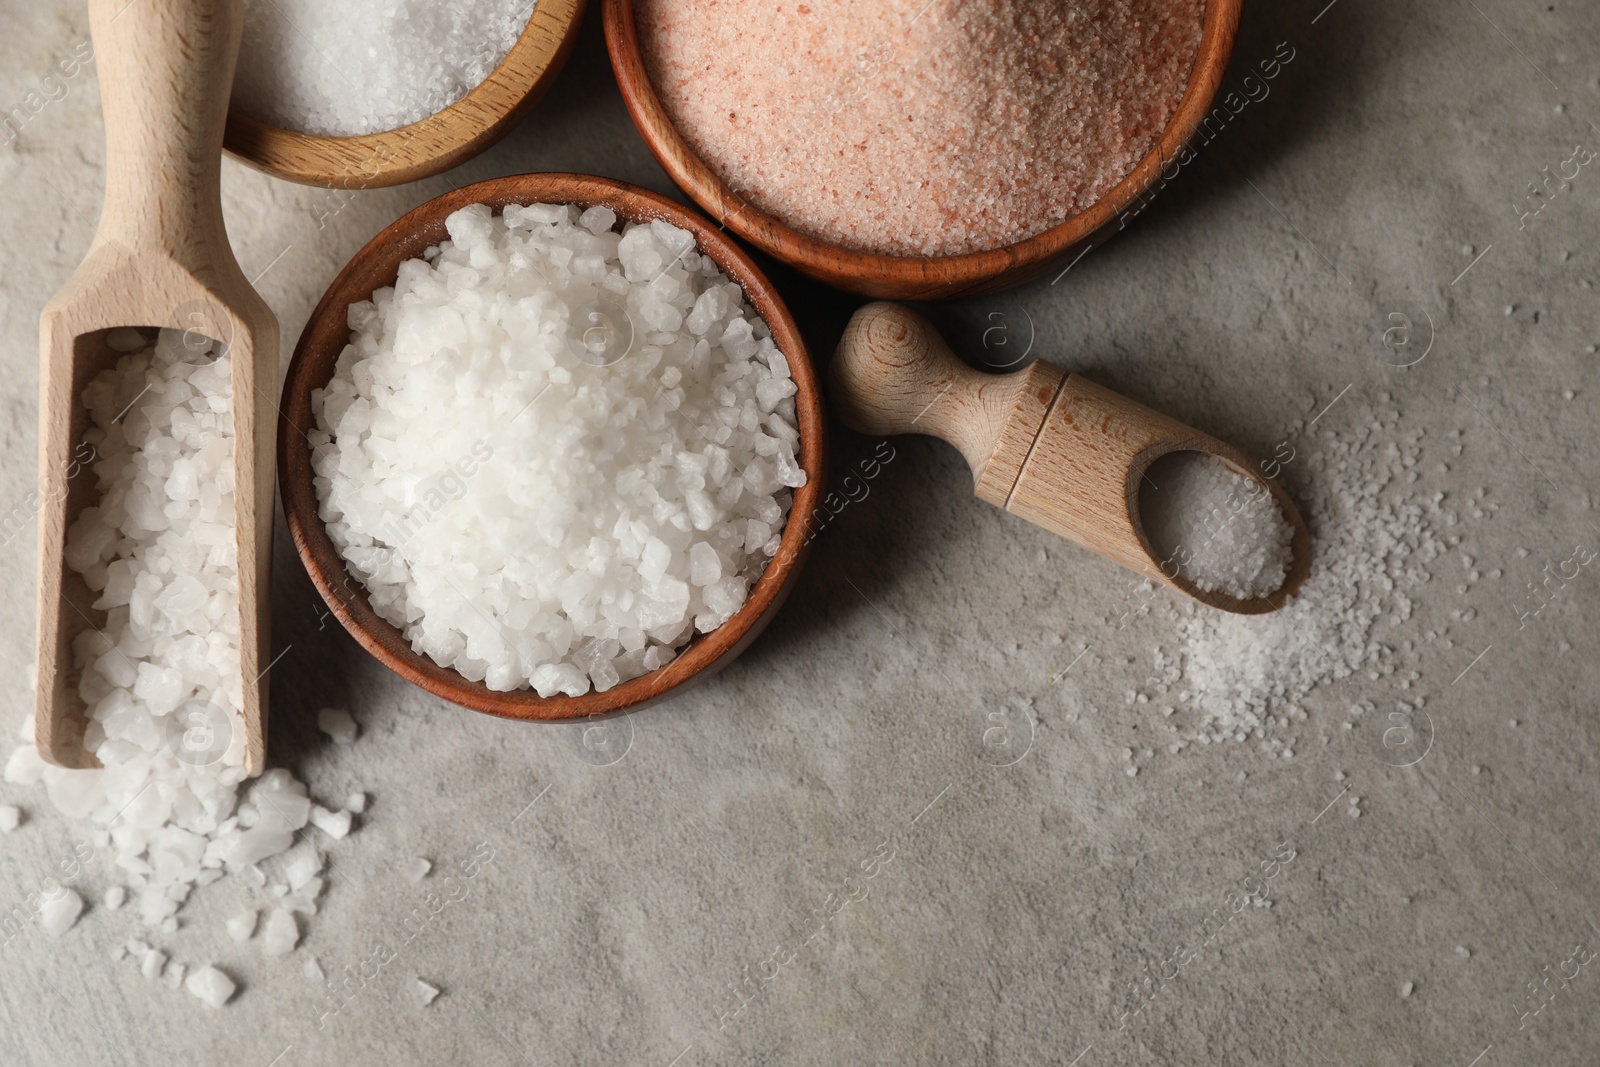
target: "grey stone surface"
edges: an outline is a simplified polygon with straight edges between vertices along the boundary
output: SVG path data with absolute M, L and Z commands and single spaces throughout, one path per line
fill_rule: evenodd
M 329 801 L 365 788 L 372 804 L 349 839 L 330 845 L 332 882 L 293 956 L 269 960 L 221 930 L 250 894 L 230 880 L 196 891 L 168 948 L 191 966 L 214 960 L 242 986 L 219 1012 L 107 958 L 134 922 L 96 903 L 115 872 L 97 853 L 68 880 L 92 902 L 74 929 L 52 942 L 34 924 L 0 946 L 0 1063 L 21 1064 L 1025 1063 L 1577 1064 L 1593 1059 L 1600 978 L 1574 962 L 1595 943 L 1596 575 L 1585 569 L 1527 626 L 1517 614 L 1542 569 L 1600 541 L 1593 517 L 1598 176 L 1587 166 L 1536 216 L 1519 222 L 1529 184 L 1600 139 L 1600 9 L 1580 3 L 1299 1 L 1248 5 L 1230 87 L 1287 41 L 1295 57 L 1130 227 L 1057 280 L 932 310 L 978 362 L 1007 363 L 1022 345 L 1261 454 L 1331 402 L 1316 430 L 1348 437 L 1393 410 L 1399 429 L 1371 433 L 1366 448 L 1424 429 L 1421 477 L 1404 492 L 1458 502 L 1456 538 L 1386 640 L 1411 644 L 1395 674 L 1328 679 L 1307 697 L 1294 757 L 1271 758 L 1255 740 L 1167 751 L 1154 705 L 1126 702 L 1187 615 L 1163 596 L 1127 626 L 1128 575 L 971 498 L 969 477 L 949 446 L 913 438 L 826 531 L 789 606 L 735 666 L 693 694 L 612 724 L 616 763 L 585 756 L 580 729 L 503 723 L 441 703 L 391 676 L 328 620 L 279 527 L 271 754 Z M 98 208 L 102 146 L 93 66 L 58 86 L 42 80 L 87 34 L 81 3 L 8 4 L 0 37 L 0 108 L 23 107 L 27 120 L 0 150 L 0 205 L 10 250 L 0 273 L 0 507 L 23 501 L 35 478 L 36 313 L 86 249 Z M 592 10 L 579 49 L 554 91 L 505 142 L 446 177 L 341 199 L 225 164 L 226 213 L 240 260 L 282 320 L 286 357 L 311 307 L 341 264 L 389 220 L 454 184 L 545 168 L 612 175 L 671 191 L 622 110 Z M 0 548 L 0 719 L 9 738 L 30 707 L 34 533 L 30 525 Z M 26 809 L 23 827 L 0 838 L 0 904 L 10 910 L 47 879 L 83 836 L 36 792 L 0 783 L 0 800 Z M 1426 697 L 1434 740 L 1421 761 L 1397 768 L 1349 708 Z M 821 361 L 854 302 L 775 269 Z M 1402 372 L 1373 339 L 1395 310 L 1412 313 L 1428 356 Z M 323 704 L 349 706 L 363 727 L 354 747 L 333 746 L 314 726 Z M 309 956 L 359 991 L 339 1012 L 301 968 Z M 1284 474 L 1291 492 L 1320 500 L 1340 472 L 1302 464 Z M 834 427 L 835 474 L 845 473 L 877 445 Z M 1276 853 L 1262 897 L 1235 913 L 1241 885 Z M 412 997 L 419 976 L 445 992 L 425 1010 Z M 416 856 L 435 864 L 421 883 L 404 875 Z M 1503 572 L 1458 591 L 1468 568 Z M 1472 514 L 1478 489 L 1499 509 Z M 1274 655 L 1311 655 L 1287 639 Z

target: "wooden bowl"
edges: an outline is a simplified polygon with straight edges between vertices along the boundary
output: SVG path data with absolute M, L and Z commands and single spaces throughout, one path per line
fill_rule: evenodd
M 715 673 L 741 653 L 770 621 L 795 582 L 817 524 L 825 470 L 825 435 L 820 387 L 797 326 L 771 284 L 736 243 L 703 217 L 650 191 L 610 179 L 573 174 L 543 173 L 498 178 L 462 187 L 427 202 L 398 219 L 360 250 L 336 277 L 312 313 L 296 347 L 284 386 L 278 437 L 279 484 L 292 541 L 313 582 L 335 616 L 366 649 L 397 674 L 442 698 L 481 712 L 515 719 L 561 721 L 636 709 L 673 694 Z M 627 221 L 662 219 L 693 233 L 700 248 L 742 289 L 787 358 L 798 390 L 795 399 L 800 442 L 798 461 L 809 477 L 797 491 L 778 551 L 752 589 L 744 607 L 713 633 L 696 635 L 671 663 L 603 692 L 543 698 L 530 689 L 496 692 L 414 651 L 402 632 L 372 610 L 364 585 L 348 573 L 320 518 L 307 432 L 313 425 L 311 393 L 327 384 L 349 336 L 347 306 L 396 281 L 399 265 L 446 238 L 445 217 L 465 205 L 484 203 L 496 208 L 541 202 L 607 206 Z
M 1243 0 L 1208 0 L 1200 44 L 1183 99 L 1153 150 L 1118 184 L 1087 210 L 1032 238 L 994 250 L 939 257 L 896 256 L 854 250 L 804 234 L 744 201 L 697 155 L 670 120 L 649 79 L 635 25 L 633 0 L 600 0 L 607 45 L 626 106 L 653 154 L 678 185 L 714 218 L 777 259 L 829 285 L 881 299 L 910 300 L 966 296 L 1008 288 L 1041 275 L 1119 230 L 1118 219 L 1136 200 L 1147 199 L 1209 112 L 1231 57 Z
M 360 189 L 384 187 L 424 179 L 463 163 L 498 141 L 520 120 L 554 82 L 576 41 L 586 0 L 539 0 L 525 30 L 486 80 L 441 112 L 410 125 L 372 134 L 344 137 L 313 135 L 278 128 L 230 110 L 224 140 L 224 149 L 241 162 L 281 179 L 329 188 Z

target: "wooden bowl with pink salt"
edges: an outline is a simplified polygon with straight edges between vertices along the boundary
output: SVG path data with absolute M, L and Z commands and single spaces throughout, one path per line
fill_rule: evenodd
M 719 0 L 601 0 L 607 44 L 625 103 L 652 152 L 678 185 L 715 219 L 776 258 L 827 284 L 881 299 L 946 298 L 1000 290 L 1061 268 L 1124 227 L 1193 155 L 1187 145 L 1209 116 L 1233 48 L 1243 0 L 1005 0 L 966 6 L 953 0 L 816 0 L 748 5 Z
M 635 710 L 684 690 L 732 662 L 769 623 L 795 584 L 823 512 L 825 429 L 819 386 L 798 327 L 771 284 L 732 238 L 695 212 L 650 191 L 606 178 L 572 174 L 524 174 L 462 186 L 411 210 L 371 240 L 336 277 L 308 319 L 286 376 L 278 431 L 278 478 L 287 524 L 296 550 L 329 610 L 370 653 L 399 675 L 440 697 L 476 711 L 523 720 L 566 721 Z M 656 412 L 681 432 L 666 475 L 630 497 L 648 505 L 620 515 L 612 489 L 663 448 L 632 448 Z M 732 408 L 742 377 L 756 380 L 764 427 L 780 415 L 790 427 L 765 440 L 709 416 Z M 723 536 L 725 519 L 746 488 L 790 503 Z M 580 677 L 565 647 L 550 653 L 552 625 L 595 652 Z M 471 646 L 501 643 L 517 652 L 520 678 L 505 663 L 485 669 Z M 613 592 L 654 568 L 627 604 L 600 596 L 587 572 L 602 571 Z M 608 648 L 597 615 L 650 642 L 641 660 L 637 641 Z M 588 479 L 571 455 L 594 453 L 626 475 Z M 439 627 L 416 629 L 442 603 L 417 593 L 426 571 L 443 598 Z M 557 478 L 528 471 L 565 472 L 570 507 L 552 519 L 543 505 L 564 491 Z M 661 588 L 698 601 L 662 622 Z M 641 268 L 638 249 L 659 237 L 677 244 Z M 439 655 L 439 634 L 459 624 L 465 636 L 451 655 Z M 352 531 L 376 512 L 393 513 L 366 524 L 378 534 L 352 550 Z M 704 286 L 695 302 L 664 303 L 685 284 Z M 724 474 L 711 475 L 697 456 L 714 456 L 722 447 Z M 696 514 L 696 492 L 721 508 L 716 519 Z M 603 405 L 621 415 L 598 425 L 583 414 Z M 736 575 L 743 586 L 720 600 L 711 591 Z M 630 325 L 624 330 L 602 318 L 605 301 Z M 409 412 L 386 406 L 380 395 L 409 400 Z M 571 559 L 566 585 L 547 576 Z M 551 526 L 582 535 L 551 541 Z M 343 470 L 356 471 L 355 486 L 337 484 Z

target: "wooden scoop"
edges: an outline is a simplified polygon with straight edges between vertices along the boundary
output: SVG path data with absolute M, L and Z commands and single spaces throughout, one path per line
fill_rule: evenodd
M 888 435 L 914 432 L 937 436 L 957 446 L 974 472 L 977 496 L 1130 569 L 1214 607 L 1247 615 L 1280 608 L 1300 587 L 1310 570 L 1310 537 L 1303 519 L 1286 493 L 1238 449 L 1042 360 L 1010 375 L 990 375 L 969 368 L 956 357 L 925 318 L 902 305 L 875 302 L 860 309 L 848 324 L 830 367 L 830 399 L 843 421 L 861 433 Z M 1292 561 L 1282 587 L 1268 595 L 1245 599 L 1200 588 L 1154 551 L 1140 519 L 1139 488 L 1146 471 L 1160 457 L 1178 451 L 1198 451 L 1217 456 L 1273 494 L 1292 530 Z
M 221 212 L 219 182 L 221 146 L 243 18 L 243 0 L 88 0 L 104 115 L 107 177 L 102 214 L 86 260 L 41 314 L 41 473 L 36 744 L 45 759 L 78 769 L 99 765 L 84 747 L 85 709 L 77 693 L 72 643 L 86 628 L 104 628 L 105 614 L 90 607 L 96 597 L 64 562 L 65 532 L 78 513 L 96 500 L 95 474 L 83 466 L 88 415 L 80 399 L 86 382 L 121 358 L 105 344 L 109 329 L 120 327 L 177 327 L 225 343 L 232 355 L 235 497 L 246 774 L 259 774 L 264 758 L 269 575 L 273 485 L 272 414 L 277 383 L 278 323 L 245 277 L 228 243 Z

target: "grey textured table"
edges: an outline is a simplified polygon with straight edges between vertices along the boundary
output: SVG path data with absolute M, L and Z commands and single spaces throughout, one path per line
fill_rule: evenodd
M 1325 408 L 1305 451 L 1369 430 L 1366 449 L 1424 430 L 1415 497 L 1494 502 L 1458 510 L 1460 546 L 1434 559 L 1392 634 L 1397 672 L 1326 679 L 1306 697 L 1293 758 L 1273 758 L 1255 741 L 1165 751 L 1152 705 L 1127 702 L 1187 616 L 1163 596 L 1129 624 L 1127 575 L 977 501 L 955 451 L 924 438 L 895 441 L 896 457 L 829 526 L 785 612 L 735 666 L 691 695 L 613 724 L 605 746 L 585 749 L 576 728 L 506 724 L 441 703 L 389 675 L 330 621 L 279 529 L 271 754 L 327 799 L 365 788 L 373 801 L 350 838 L 330 845 L 331 883 L 295 954 L 268 960 L 220 928 L 250 897 L 230 879 L 195 892 L 171 950 L 191 964 L 214 960 L 242 984 L 220 1012 L 108 959 L 134 922 L 95 903 L 114 873 L 99 853 L 71 880 L 92 905 L 59 941 L 32 925 L 0 945 L 0 1063 L 19 1064 L 745 1063 L 1342 1063 L 1471 1065 L 1584 1063 L 1600 1034 L 1600 979 L 1582 966 L 1595 941 L 1596 594 L 1588 567 L 1524 625 L 1527 584 L 1600 537 L 1591 515 L 1600 178 L 1586 166 L 1530 217 L 1529 185 L 1600 142 L 1600 8 L 1579 3 L 1315 1 L 1249 5 L 1230 86 L 1287 43 L 1295 56 L 1131 227 L 1056 280 L 933 310 L 941 325 L 992 364 L 1022 345 L 1261 454 Z M 43 78 L 88 35 L 78 2 L 9 4 L 0 41 L 0 106 L 20 108 L 0 140 L 0 199 L 11 251 L 0 285 L 0 506 L 23 501 L 35 478 L 36 314 L 86 248 L 99 204 L 102 143 L 93 65 L 61 84 Z M 505 142 L 445 178 L 342 198 L 224 166 L 226 213 L 240 260 L 282 320 L 286 354 L 332 273 L 388 220 L 455 183 L 543 168 L 607 174 L 670 192 L 621 108 L 592 10 L 577 52 L 553 92 Z M 30 708 L 34 531 L 27 525 L 0 548 L 0 719 L 9 738 Z M 0 785 L 27 821 L 0 841 L 0 905 L 19 906 L 84 835 L 32 789 Z M 1399 767 L 1349 709 L 1422 696 L 1433 734 L 1426 756 Z M 854 302 L 775 269 L 821 361 Z M 1394 311 L 1408 315 L 1425 359 L 1406 370 L 1374 339 Z M 334 746 L 314 726 L 323 704 L 349 706 L 363 729 L 354 747 Z M 1304 500 L 1339 473 L 1304 462 L 1283 476 Z M 877 447 L 836 427 L 836 474 Z M 338 999 L 301 972 L 309 956 L 353 992 Z M 1263 891 L 1244 899 L 1237 887 L 1275 855 Z M 418 976 L 445 990 L 427 1009 L 411 999 Z M 436 866 L 421 883 L 403 872 L 420 855 Z

